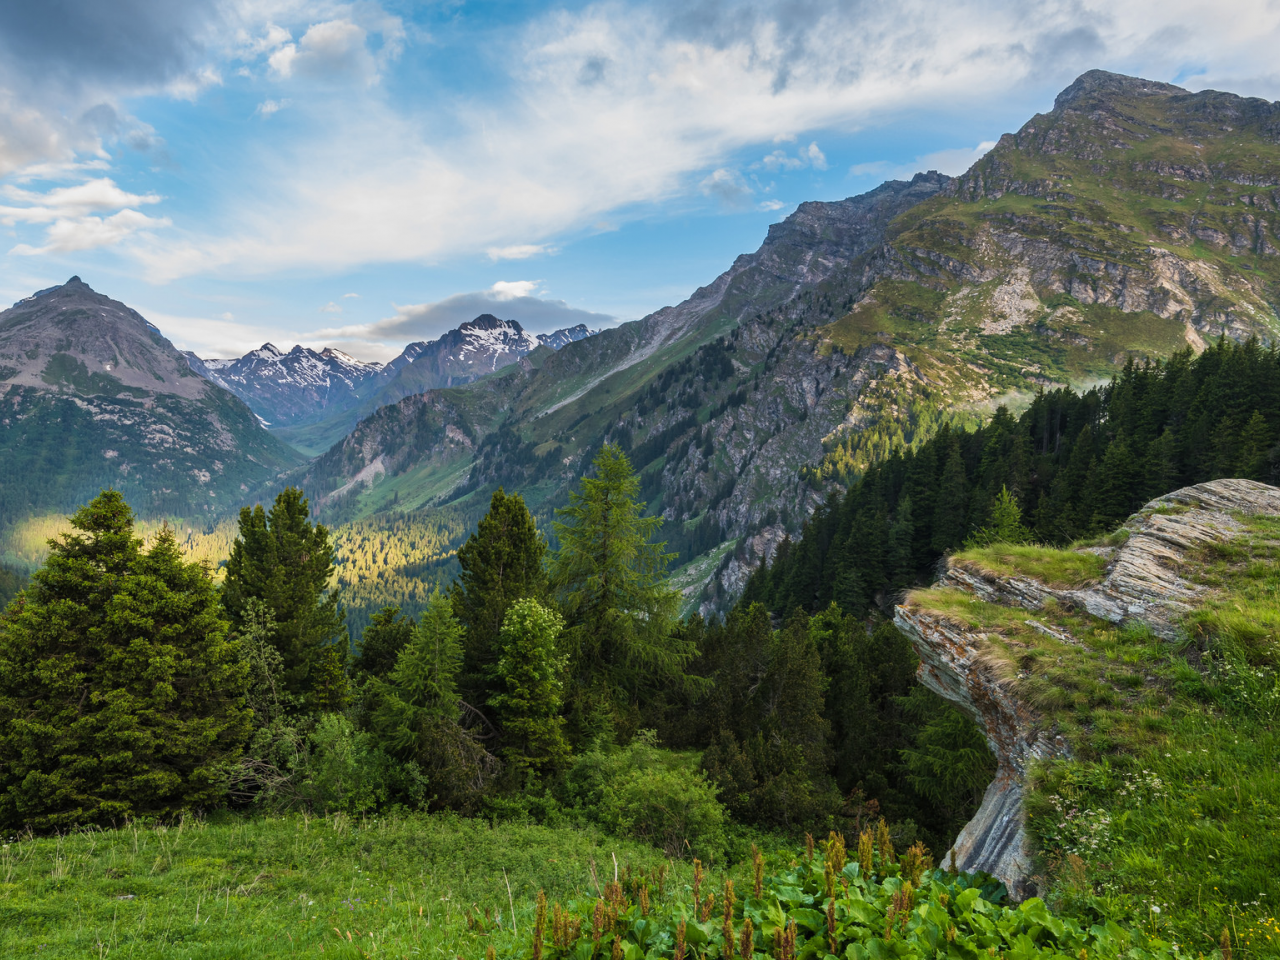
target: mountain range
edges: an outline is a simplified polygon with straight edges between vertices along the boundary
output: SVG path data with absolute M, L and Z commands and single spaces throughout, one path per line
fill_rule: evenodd
M 263 421 L 265 426 L 276 431 L 310 456 L 327 448 L 362 418 L 383 405 L 425 390 L 467 383 L 516 362 L 543 346 L 553 351 L 594 334 L 583 324 L 536 336 L 525 331 L 518 322 L 483 314 L 434 340 L 409 343 L 398 356 L 386 364 L 361 361 L 333 348 L 317 351 L 298 345 L 286 352 L 269 343 L 236 359 L 202 359 L 188 352 L 188 362 L 194 371 L 239 396 Z
M 589 337 L 583 329 L 540 343 L 514 323 L 485 315 L 380 367 L 327 351 L 261 349 L 235 361 L 187 361 L 133 313 L 131 339 L 201 375 L 192 385 L 165 366 L 165 388 L 144 384 L 151 394 L 238 411 L 236 443 L 244 445 L 245 500 L 284 482 L 301 482 L 331 525 L 357 524 L 364 533 L 429 522 L 439 533 L 431 556 L 447 557 L 498 484 L 521 491 L 544 524 L 606 440 L 627 448 L 652 511 L 659 513 L 690 604 L 720 610 L 758 563 L 799 530 L 810 511 L 876 459 L 918 443 L 944 425 L 988 417 L 999 403 L 1016 407 L 1044 387 L 1102 382 L 1127 362 L 1164 358 L 1222 336 L 1273 343 L 1280 334 L 1280 104 L 1091 71 L 958 178 L 930 171 L 842 201 L 805 203 L 770 231 L 761 246 L 679 304 Z M 44 309 L 36 362 L 9 333 L 20 305 L 0 316 L 1 403 L 107 403 L 98 377 L 116 377 L 122 389 L 144 389 L 142 360 L 102 345 L 98 334 Z M 56 497 L 4 508 L 9 521 L 55 502 Z M 44 290 L 30 304 L 63 295 Z

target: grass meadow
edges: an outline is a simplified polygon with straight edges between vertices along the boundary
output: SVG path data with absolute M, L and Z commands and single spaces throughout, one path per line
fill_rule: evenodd
M 60 837 L 6 838 L 0 854 L 0 958 L 171 958 L 175 960 L 221 960 L 311 956 L 331 958 L 484 957 L 490 945 L 502 957 L 532 919 L 537 892 L 563 900 L 596 895 L 618 868 L 661 875 L 670 887 L 687 883 L 691 868 L 648 846 L 613 839 L 590 828 L 500 824 L 448 815 L 413 815 L 397 818 L 309 817 L 300 814 L 252 819 L 227 816 L 208 821 L 188 820 L 172 826 L 136 824 L 113 830 L 84 830 Z

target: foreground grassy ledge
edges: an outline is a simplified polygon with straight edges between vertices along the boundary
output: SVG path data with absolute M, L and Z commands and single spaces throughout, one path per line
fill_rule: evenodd
M 1071 550 L 1001 544 L 955 554 L 939 587 L 913 592 L 904 608 L 910 620 L 966 645 L 976 670 L 988 673 L 991 688 L 1020 706 L 1019 738 L 1061 745 L 1025 767 L 1027 827 L 1037 853 L 1032 880 L 1053 906 L 1069 914 L 1139 925 L 1181 945 L 1184 955 L 1211 954 L 1229 943 L 1236 957 L 1280 954 L 1280 721 L 1280 516 L 1236 513 L 1204 527 L 1204 514 L 1196 504 L 1157 503 L 1106 540 Z M 1222 535 L 1163 555 L 1174 604 L 1154 597 L 1153 605 L 1119 626 L 1086 611 L 1084 590 L 1105 596 L 1118 563 L 1148 560 L 1177 541 L 1173 527 L 1181 519 Z M 1143 539 L 1155 544 L 1141 557 Z

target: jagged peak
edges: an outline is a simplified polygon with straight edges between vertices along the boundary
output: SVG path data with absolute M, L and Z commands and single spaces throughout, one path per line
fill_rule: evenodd
M 1096 98 L 1107 99 L 1118 97 L 1163 97 L 1189 93 L 1186 89 L 1170 84 L 1096 69 L 1085 72 L 1055 98 L 1054 111 L 1065 110 L 1084 100 Z

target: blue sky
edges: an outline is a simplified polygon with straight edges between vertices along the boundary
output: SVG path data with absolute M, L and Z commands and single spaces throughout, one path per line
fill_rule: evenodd
M 1280 97 L 1280 3 L 1176 0 L 900 3 L 799 0 L 572 3 L 235 0 L 48 0 L 0 6 L 0 292 L 11 301 L 74 275 L 147 314 L 174 342 L 209 357 L 239 354 L 261 343 L 335 345 L 365 359 L 387 359 L 409 340 L 430 338 L 482 311 L 492 312 L 540 331 L 579 322 L 599 326 L 643 316 L 710 281 L 802 201 L 839 199 L 927 168 L 959 174 L 1005 131 L 1015 130 L 1078 74 L 1093 67 L 1273 99 Z

